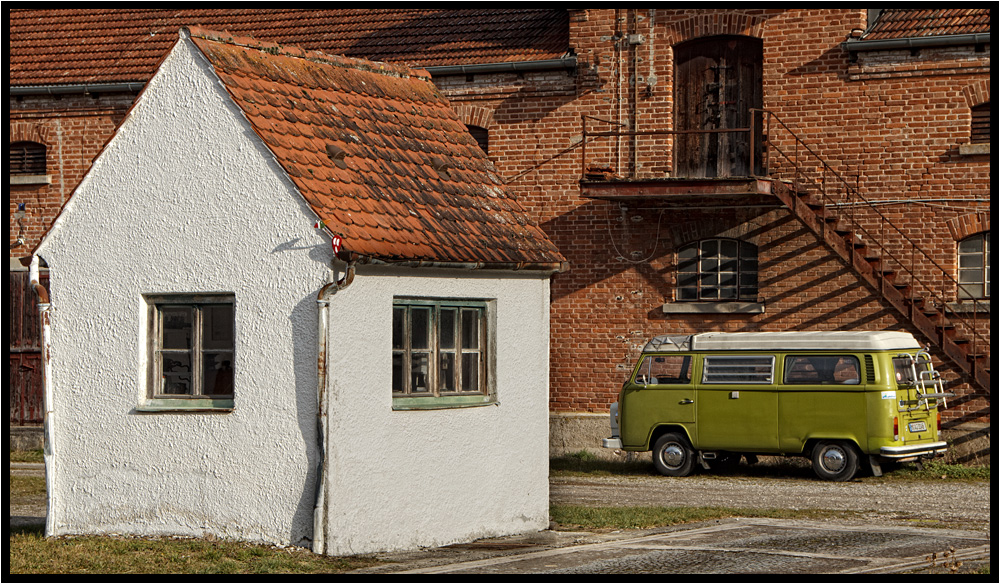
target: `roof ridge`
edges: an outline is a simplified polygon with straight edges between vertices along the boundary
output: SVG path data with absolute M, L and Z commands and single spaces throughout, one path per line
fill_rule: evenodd
M 309 50 L 293 45 L 284 45 L 274 42 L 256 39 L 252 37 L 235 35 L 227 31 L 218 31 L 194 25 L 181 27 L 179 34 L 214 42 L 218 42 L 261 51 L 272 55 L 303 59 L 324 64 L 346 67 L 404 78 L 417 78 L 431 80 L 431 75 L 424 69 L 418 69 L 399 64 L 374 61 L 339 55 L 335 55 L 313 50 Z

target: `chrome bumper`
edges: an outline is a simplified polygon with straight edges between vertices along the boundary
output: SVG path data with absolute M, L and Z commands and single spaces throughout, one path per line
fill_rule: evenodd
M 602 444 L 603 448 L 618 449 L 622 449 L 622 443 L 620 438 L 614 436 L 610 438 L 606 438 L 602 440 Z
M 924 456 L 937 456 L 945 453 L 947 449 L 947 442 L 942 441 L 938 442 L 909 446 L 891 447 L 881 447 L 879 452 L 880 456 L 890 459 L 899 459 Z

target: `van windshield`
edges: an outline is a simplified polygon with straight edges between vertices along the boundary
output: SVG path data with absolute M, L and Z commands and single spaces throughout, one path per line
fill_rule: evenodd
M 689 384 L 691 379 L 691 356 L 683 355 L 646 355 L 643 360 L 636 375 L 635 382 L 641 384 L 657 385 L 662 384 Z

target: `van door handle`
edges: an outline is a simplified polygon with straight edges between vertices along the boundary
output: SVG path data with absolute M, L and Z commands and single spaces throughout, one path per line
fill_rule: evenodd
M 694 400 L 692 399 L 684 399 L 679 402 L 681 404 L 690 404 L 694 403 Z

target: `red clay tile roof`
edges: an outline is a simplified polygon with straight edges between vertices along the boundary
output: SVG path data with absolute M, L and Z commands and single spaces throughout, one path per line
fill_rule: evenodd
M 562 57 L 568 50 L 568 18 L 566 10 L 514 8 L 445 10 L 441 9 L 126 9 L 17 9 L 9 11 L 9 86 L 64 85 L 147 81 L 161 57 L 174 44 L 180 27 L 192 25 L 327 53 L 425 67 L 445 65 L 545 60 Z
M 990 33 L 990 8 L 954 8 L 952 9 L 882 9 L 875 23 L 865 36 L 864 40 L 904 38 L 983 33 Z
M 401 66 L 333 56 L 192 28 L 191 39 L 208 59 L 228 91 L 304 197 L 331 232 L 342 236 L 344 249 L 384 261 L 474 262 L 492 265 L 529 264 L 521 267 L 549 267 L 565 260 L 495 174 L 491 164 L 425 73 Z

